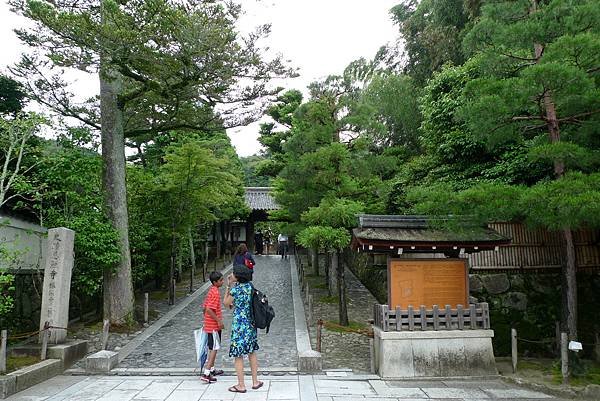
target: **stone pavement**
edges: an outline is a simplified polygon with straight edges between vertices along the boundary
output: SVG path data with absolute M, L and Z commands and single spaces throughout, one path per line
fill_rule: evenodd
M 254 285 L 269 297 L 269 303 L 274 307 L 276 316 L 267 335 L 263 330 L 259 330 L 259 344 L 258 359 L 260 368 L 292 368 L 296 371 L 297 363 L 295 329 L 289 260 L 282 260 L 276 256 L 256 256 L 256 265 L 253 280 Z M 139 346 L 119 363 L 119 368 L 196 368 L 193 331 L 201 326 L 202 316 L 201 307 L 205 294 L 203 293 Z M 231 311 L 223 309 L 225 328 L 223 332 L 222 347 L 218 354 L 217 366 L 233 368 L 233 359 L 228 356 L 231 322 Z M 224 295 L 224 286 L 220 293 Z
M 467 401 L 500 400 L 526 401 L 541 400 L 559 401 L 559 399 L 539 392 L 516 387 L 498 380 L 480 381 L 384 381 L 375 376 L 355 376 L 342 371 L 335 371 L 327 375 L 313 376 L 303 376 L 263 377 L 264 385 L 260 390 L 251 390 L 247 382 L 248 390 L 246 394 L 227 392 L 227 388 L 236 383 L 234 377 L 220 377 L 218 382 L 211 384 L 205 384 L 196 377 L 163 376 L 159 377 L 81 376 L 58 376 L 6 399 L 10 401 L 128 401 L 132 400 L 161 401 L 188 401 L 211 400 L 236 401 L 386 401 L 400 400 L 423 401 L 429 400 L 444 401 Z

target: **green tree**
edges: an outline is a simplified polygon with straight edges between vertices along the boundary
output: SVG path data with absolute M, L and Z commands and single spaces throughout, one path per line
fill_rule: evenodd
M 25 56 L 13 70 L 34 99 L 62 115 L 71 117 L 101 132 L 106 211 L 120 238 L 121 259 L 118 268 L 106 277 L 104 313 L 114 323 L 122 323 L 130 318 L 133 310 L 133 297 L 129 245 L 124 146 L 126 137 L 150 141 L 155 134 L 175 129 L 192 129 L 207 130 L 220 127 L 223 117 L 229 126 L 244 124 L 258 117 L 256 109 L 244 107 L 252 100 L 274 93 L 267 86 L 269 79 L 289 73 L 278 58 L 266 63 L 257 41 L 270 31 L 268 26 L 261 27 L 247 38 L 240 38 L 234 26 L 242 9 L 233 3 L 222 1 L 184 3 L 166 0 L 149 0 L 121 3 L 109 0 L 78 2 L 75 7 L 71 1 L 46 2 L 35 0 L 15 0 L 10 2 L 15 10 L 35 22 L 33 29 L 16 31 L 22 41 L 38 52 L 32 56 Z M 100 95 L 83 104 L 76 104 L 61 76 L 62 70 L 71 68 L 99 75 L 100 81 Z M 218 103 L 231 106 L 219 116 L 213 110 Z M 250 84 L 244 88 L 236 83 L 243 78 Z M 52 70 L 49 76 L 42 66 Z
M 13 79 L 2 74 L 0 74 L 0 114 L 9 114 L 14 116 L 23 110 L 26 100 L 26 96 L 20 84 Z
M 479 21 L 465 38 L 465 49 L 480 59 L 482 75 L 467 85 L 467 92 L 471 100 L 463 109 L 462 115 L 473 132 L 480 132 L 492 143 L 501 143 L 507 140 L 533 138 L 543 147 L 535 149 L 532 156 L 542 156 L 552 164 L 556 180 L 562 180 L 568 168 L 586 171 L 590 163 L 578 163 L 595 158 L 593 153 L 599 145 L 590 133 L 596 131 L 599 123 L 600 101 L 597 70 L 600 63 L 599 53 L 600 45 L 600 12 L 595 1 L 579 1 L 575 3 L 562 0 L 534 1 L 497 1 L 484 4 Z M 563 313 L 565 325 L 571 340 L 577 337 L 576 261 L 572 233 L 577 224 L 552 212 L 556 205 L 547 203 L 548 215 L 557 218 L 550 227 L 560 227 L 565 241 L 566 259 L 563 271 Z M 571 154 L 577 154 L 576 161 Z M 568 161 L 574 162 L 570 167 Z

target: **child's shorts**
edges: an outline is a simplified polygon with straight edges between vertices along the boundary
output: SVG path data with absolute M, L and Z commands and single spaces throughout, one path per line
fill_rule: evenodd
M 209 350 L 213 350 L 214 345 L 213 336 L 214 335 L 208 335 L 208 348 Z M 215 332 L 218 334 L 219 345 L 221 343 L 221 339 L 222 331 L 220 330 Z

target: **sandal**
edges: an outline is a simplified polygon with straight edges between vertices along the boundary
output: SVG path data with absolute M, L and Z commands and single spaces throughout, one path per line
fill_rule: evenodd
M 247 390 L 245 389 L 242 390 L 240 389 L 235 385 L 228 388 L 228 391 L 236 393 L 246 393 Z
M 256 390 L 262 387 L 264 383 L 261 381 L 259 381 L 258 384 L 252 386 L 252 389 L 255 390 Z

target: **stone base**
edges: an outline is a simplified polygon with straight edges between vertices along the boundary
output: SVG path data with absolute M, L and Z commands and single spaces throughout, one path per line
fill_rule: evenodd
M 62 372 L 62 362 L 57 359 L 49 359 L 10 373 L 0 379 L 0 398 L 6 398 L 12 394 L 26 389 L 32 386 L 54 377 Z
M 491 340 L 494 334 L 492 330 L 419 331 L 385 332 L 374 326 L 374 355 L 376 371 L 383 379 L 438 378 L 495 376 L 499 374 L 496 369 Z
M 64 344 L 53 345 L 48 347 L 47 354 L 49 358 L 60 359 L 63 363 L 63 369 L 67 369 L 80 359 L 84 358 L 87 353 L 88 343 L 86 340 L 72 340 L 74 341 L 69 341 Z
M 47 357 L 53 359 L 60 359 L 63 364 L 63 369 L 67 369 L 72 366 L 75 362 L 84 357 L 87 353 L 87 346 L 88 344 L 86 340 L 71 340 L 63 344 L 51 345 L 49 343 L 47 350 Z M 28 345 L 14 347 L 10 351 L 11 355 L 16 356 L 35 356 L 39 357 L 41 352 L 41 344 L 30 344 Z
M 14 376 L 0 376 L 0 399 L 4 399 L 15 393 L 16 393 L 16 377 Z
M 104 350 L 95 353 L 91 355 L 86 358 L 86 373 L 106 373 L 118 365 L 118 353 L 111 351 Z
M 311 351 L 303 351 L 298 354 L 298 372 L 318 372 L 322 370 L 322 359 L 321 354 L 317 351 L 309 350 Z

